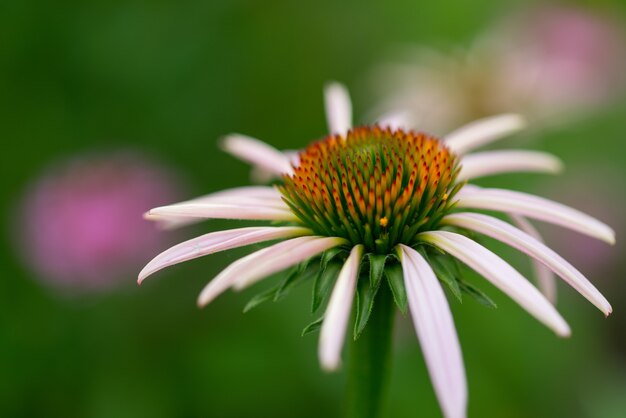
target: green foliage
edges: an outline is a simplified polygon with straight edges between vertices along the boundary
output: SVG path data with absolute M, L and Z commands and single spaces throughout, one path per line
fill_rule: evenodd
M 370 285 L 375 288 L 378 287 L 382 278 L 385 266 L 386 261 L 389 256 L 388 255 L 384 255 L 368 254 L 369 264 L 369 273 Z
M 435 255 L 429 258 L 430 261 L 439 279 L 448 285 L 453 294 L 462 302 L 462 294 L 471 297 L 481 304 L 489 308 L 497 308 L 497 304 L 480 289 L 463 279 L 463 268 L 458 260 L 450 256 Z
M 471 284 L 467 282 L 463 281 L 459 281 L 459 285 L 462 291 L 473 298 L 482 305 L 493 309 L 497 308 L 497 304 L 482 291 Z
M 308 260 L 293 268 L 287 275 L 284 280 L 277 285 L 271 288 L 259 293 L 249 300 L 249 302 L 244 307 L 243 312 L 245 313 L 265 302 L 272 300 L 275 302 L 280 300 L 286 296 L 293 288 L 316 275 L 320 268 L 314 263 L 310 265 Z
M 434 256 L 428 257 L 428 261 L 435 273 L 438 279 L 447 285 L 452 294 L 462 303 L 462 294 L 457 273 L 455 267 L 454 262 L 450 257 L 442 256 L 438 256 Z
M 331 291 L 333 283 L 339 274 L 342 264 L 338 262 L 330 262 L 334 257 L 345 250 L 338 250 L 334 249 L 324 252 L 320 264 L 320 268 L 314 283 L 313 286 L 313 300 L 311 304 L 311 312 L 317 311 L 322 303 L 327 299 Z
M 307 325 L 303 330 L 301 335 L 304 336 L 310 333 L 319 331 L 323 322 L 325 316 L 321 316 L 321 317 Z
M 406 291 L 403 280 L 403 272 L 400 263 L 395 262 L 395 263 L 386 265 L 384 272 L 393 296 L 394 301 L 402 313 L 406 314 L 408 305 Z
M 357 287 L 356 300 L 356 315 L 353 334 L 356 340 L 363 331 L 368 322 L 374 307 L 374 302 L 383 277 L 387 255 L 383 255 L 367 254 L 369 274 L 361 274 Z

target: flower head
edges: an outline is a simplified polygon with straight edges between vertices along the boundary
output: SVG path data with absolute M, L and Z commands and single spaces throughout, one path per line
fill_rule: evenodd
M 341 352 L 356 292 L 366 285 L 372 302 L 379 287 L 388 285 L 400 310 L 410 310 L 436 393 L 446 417 L 465 417 L 467 396 L 464 365 L 452 317 L 441 283 L 445 283 L 455 295 L 479 292 L 464 281 L 457 262 L 475 270 L 560 336 L 569 336 L 570 329 L 548 298 L 504 260 L 471 238 L 475 234 L 490 236 L 524 252 L 537 262 L 543 290 L 554 298 L 554 272 L 607 315 L 612 311 L 608 302 L 580 272 L 544 244 L 526 217 L 553 223 L 613 243 L 615 234 L 608 226 L 576 210 L 549 200 L 515 191 L 481 188 L 466 183 L 476 177 L 507 172 L 557 172 L 562 166 L 556 157 L 541 152 L 509 151 L 466 153 L 477 147 L 522 129 L 525 122 L 517 115 L 503 115 L 480 120 L 440 138 L 422 133 L 380 126 L 351 127 L 351 109 L 346 89 L 334 83 L 325 90 L 331 135 L 306 147 L 296 160 L 259 141 L 239 135 L 229 136 L 223 142 L 224 149 L 272 173 L 278 179 L 275 187 L 258 186 L 238 188 L 151 210 L 146 217 L 173 226 L 208 218 L 249 219 L 277 222 L 274 226 L 249 227 L 213 232 L 183 243 L 157 256 L 140 274 L 139 281 L 167 266 L 219 251 L 272 240 L 283 240 L 233 262 L 207 285 L 199 296 L 199 305 L 203 307 L 226 289 L 243 289 L 272 274 L 293 267 L 282 284 L 252 300 L 251 304 L 281 296 L 295 282 L 314 277 L 314 310 L 329 296 L 321 327 L 319 355 L 322 367 L 331 371 L 340 365 Z M 357 311 L 354 332 L 356 338 L 366 325 L 371 308 Z M 473 210 L 501 211 L 511 216 L 517 226 Z

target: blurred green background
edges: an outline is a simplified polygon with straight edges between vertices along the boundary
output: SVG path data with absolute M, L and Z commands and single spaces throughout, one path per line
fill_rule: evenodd
M 132 275 L 117 291 L 70 297 L 60 295 L 38 281 L 18 258 L 12 240 L 13 213 L 26 185 L 51 161 L 81 152 L 132 147 L 177 168 L 190 182 L 189 196 L 248 183 L 249 167 L 218 151 L 215 140 L 233 130 L 261 138 L 280 148 L 296 148 L 326 133 L 321 86 L 330 79 L 345 82 L 353 93 L 357 120 L 370 106 L 362 77 L 394 45 L 411 43 L 438 47 L 466 43 L 486 25 L 516 3 L 494 1 L 428 2 L 393 0 L 382 2 L 343 1 L 148 1 L 128 0 L 48 2 L 25 0 L 0 2 L 0 109 L 2 217 L 4 230 L 0 251 L 0 416 L 5 417 L 331 417 L 340 416 L 344 374 L 325 374 L 319 369 L 316 356 L 317 335 L 299 336 L 303 326 L 315 318 L 309 312 L 310 289 L 302 286 L 280 303 L 264 305 L 245 315 L 240 311 L 254 292 L 228 293 L 204 310 L 196 309 L 195 298 L 202 286 L 222 268 L 246 251 L 234 251 L 201 259 L 168 270 L 138 288 Z M 470 393 L 470 417 L 626 417 L 626 326 L 623 246 L 617 245 L 603 268 L 583 270 L 611 300 L 615 313 L 607 320 L 573 290 L 560 286 L 559 309 L 574 329 L 572 339 L 560 340 L 490 286 L 482 286 L 500 305 L 491 311 L 470 300 L 461 305 L 450 299 L 466 362 Z M 620 207 L 626 181 L 625 100 L 591 117 L 545 133 L 529 145 L 561 155 L 568 168 L 562 177 L 510 176 L 482 182 L 540 193 L 569 183 L 578 195 L 560 194 L 562 202 L 577 204 L 592 199 L 570 181 L 593 175 L 607 193 L 595 204 Z M 385 417 L 436 417 L 440 414 L 410 321 L 405 317 L 398 322 L 392 378 Z M 222 223 L 211 222 L 182 231 L 185 238 L 218 228 Z M 624 17 L 626 3 L 592 2 Z M 500 248 L 524 273 L 530 270 L 520 255 Z

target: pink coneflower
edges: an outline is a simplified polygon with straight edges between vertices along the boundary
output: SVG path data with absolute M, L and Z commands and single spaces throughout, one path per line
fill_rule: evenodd
M 510 214 L 530 229 L 526 217 L 559 225 L 613 244 L 615 235 L 609 226 L 576 210 L 544 198 L 510 190 L 481 188 L 466 183 L 474 178 L 497 173 L 526 171 L 553 172 L 560 170 L 560 160 L 549 154 L 530 151 L 471 152 L 476 148 L 524 128 L 523 118 L 511 114 L 482 119 L 440 138 L 419 132 L 375 126 L 351 127 L 350 101 L 344 89 L 334 83 L 327 90 L 327 110 L 331 135 L 310 144 L 299 155 L 298 162 L 256 139 L 227 136 L 223 147 L 255 165 L 269 170 L 281 179 L 275 187 L 259 186 L 231 189 L 184 202 L 152 209 L 146 217 L 170 225 L 211 218 L 271 221 L 274 225 L 249 227 L 213 232 L 177 245 L 154 258 L 139 274 L 139 282 L 161 269 L 191 259 L 237 247 L 274 240 L 278 242 L 235 261 L 215 277 L 201 292 L 197 304 L 204 307 L 227 289 L 242 290 L 279 271 L 295 267 L 274 296 L 300 278 L 317 276 L 313 293 L 318 300 L 329 296 L 319 338 L 319 359 L 324 370 L 335 370 L 340 366 L 342 349 L 356 296 L 358 302 L 354 334 L 358 336 L 371 316 L 392 298 L 402 311 L 408 305 L 439 403 L 446 417 L 465 417 L 467 396 L 465 372 L 459 342 L 442 283 L 458 294 L 468 286 L 457 270 L 457 261 L 474 269 L 558 335 L 568 337 L 571 329 L 546 297 L 507 262 L 471 238 L 476 234 L 490 236 L 524 252 L 564 280 L 608 316 L 612 306 L 578 270 L 530 234 L 496 217 L 472 211 L 485 210 Z M 370 363 L 374 369 L 385 362 L 378 357 Z M 377 403 L 366 414 L 374 417 Z
M 614 17 L 588 10 L 562 6 L 535 6 L 506 17 L 478 36 L 468 48 L 444 52 L 421 47 L 411 49 L 400 59 L 378 68 L 371 82 L 381 97 L 381 105 L 373 112 L 393 121 L 400 120 L 404 126 L 418 126 L 422 129 L 448 129 L 461 123 L 488 115 L 506 112 L 520 113 L 533 121 L 552 124 L 584 116 L 622 97 L 626 83 L 626 35 Z
M 136 220 L 139 215 L 151 207 L 179 197 L 180 184 L 170 170 L 136 153 L 117 152 L 110 154 L 99 154 L 80 156 L 54 165 L 47 169 L 28 188 L 20 208 L 20 226 L 17 231 L 24 258 L 40 279 L 63 291 L 81 291 L 108 288 L 124 280 L 154 252 L 164 248 L 171 239 L 152 225 Z

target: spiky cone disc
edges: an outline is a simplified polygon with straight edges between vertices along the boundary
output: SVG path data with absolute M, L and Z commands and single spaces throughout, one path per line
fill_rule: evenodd
M 453 197 L 462 185 L 455 182 L 458 171 L 458 158 L 437 138 L 422 133 L 365 126 L 351 129 L 346 136 L 332 135 L 310 145 L 300 154 L 300 163 L 292 175 L 284 176 L 284 184 L 279 187 L 285 201 L 297 216 L 302 224 L 320 235 L 343 237 L 354 245 L 363 244 L 367 252 L 388 255 L 397 244 L 415 245 L 418 232 L 432 230 L 453 206 Z

